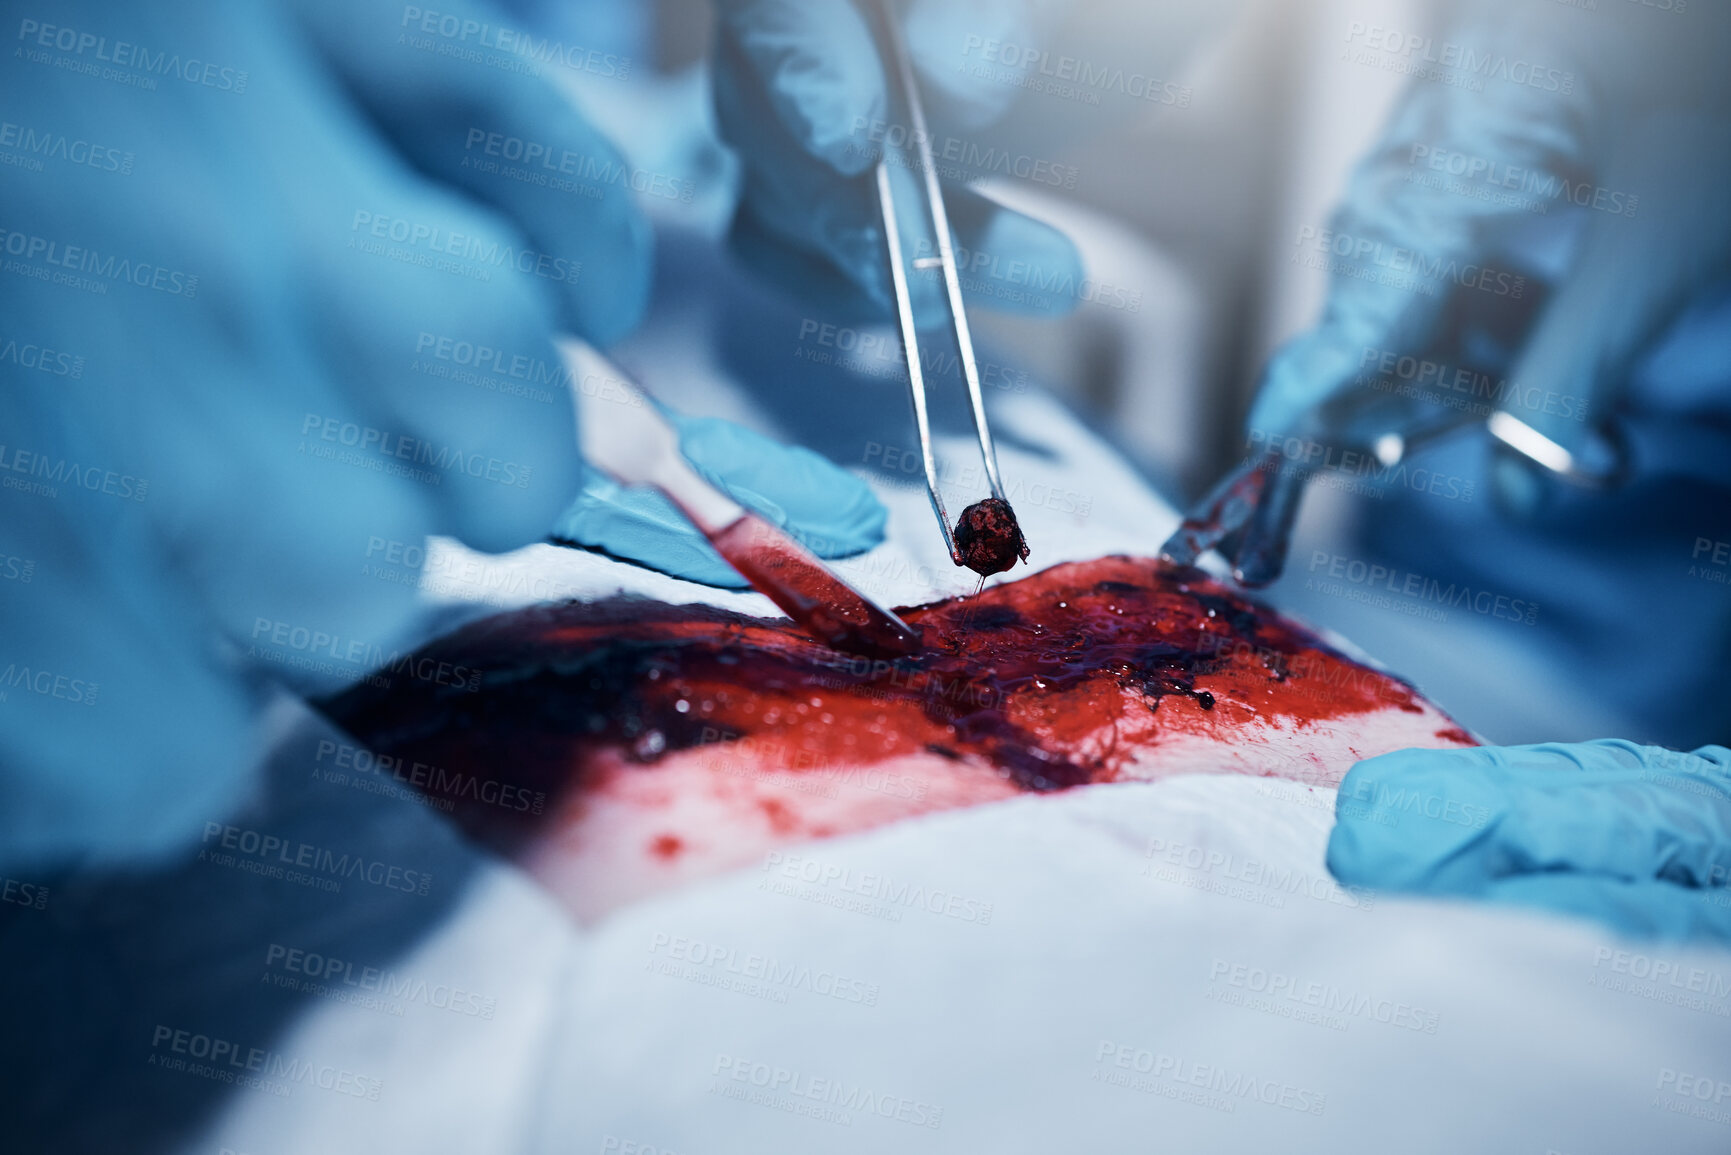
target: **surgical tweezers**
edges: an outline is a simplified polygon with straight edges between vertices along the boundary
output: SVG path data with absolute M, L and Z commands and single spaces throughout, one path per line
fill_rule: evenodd
M 921 173 L 938 255 L 913 260 L 914 269 L 941 268 L 961 368 L 992 496 L 1007 503 L 997 463 L 994 444 L 985 413 L 977 363 L 966 316 L 950 229 L 912 61 L 892 8 L 886 3 L 879 11 L 882 43 L 893 88 L 898 88 L 909 118 L 909 137 L 914 153 L 910 163 Z M 895 203 L 886 156 L 876 164 L 875 179 L 891 279 L 929 497 L 954 563 L 964 565 L 941 495 L 929 419 L 924 372 L 906 274 Z
M 1283 460 L 1280 449 L 1268 447 L 1243 462 L 1186 512 L 1179 526 L 1161 547 L 1161 558 L 1178 565 L 1193 565 L 1210 549 L 1237 554 L 1232 575 L 1241 586 L 1264 586 L 1276 580 L 1282 572 L 1301 491 L 1314 470 Z M 1379 441 L 1374 452 L 1383 468 L 1394 468 L 1416 445 L 1480 424 L 1498 442 L 1574 486 L 1589 489 L 1610 489 L 1627 482 L 1631 469 L 1630 449 L 1615 424 L 1602 425 L 1590 447 L 1599 451 L 1585 456 L 1576 454 L 1508 412 L 1498 410 L 1483 423 L 1471 420 L 1444 424 L 1405 438 L 1392 434 Z

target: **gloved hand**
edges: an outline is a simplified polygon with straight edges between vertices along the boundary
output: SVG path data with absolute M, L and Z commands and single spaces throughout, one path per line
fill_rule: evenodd
M 1446 750 L 1408 749 L 1359 762 L 1341 782 L 1327 854 L 1328 869 L 1343 883 L 1391 891 L 1476 898 L 1539 907 L 1591 918 L 1629 935 L 1731 941 L 1731 749 L 1711 745 L 1686 754 L 1616 739 L 1584 743 Z
M 887 317 L 893 303 L 873 177 L 876 162 L 887 155 L 898 204 L 898 227 L 906 259 L 935 251 L 912 171 L 897 159 L 909 127 L 898 85 L 889 84 L 875 33 L 878 0 L 720 0 L 714 68 L 715 102 L 721 135 L 740 155 L 745 176 L 731 241 L 742 259 L 803 298 L 844 314 Z M 917 0 L 894 4 L 919 79 L 936 150 L 951 132 L 968 141 L 1003 116 L 1022 89 L 1004 82 L 996 65 L 976 75 L 985 43 L 1026 47 L 1043 42 L 1060 6 L 1039 0 L 996 0 L 967 4 L 952 0 Z M 956 242 L 978 266 L 961 277 L 969 302 L 1010 311 L 1060 314 L 1076 305 L 1084 277 L 1078 252 L 1059 231 L 946 180 L 945 200 Z M 942 289 L 934 277 L 911 277 L 910 290 L 921 323 L 942 315 Z
M 1301 231 L 1293 259 L 1331 272 L 1330 290 L 1318 325 L 1283 347 L 1269 363 L 1248 423 L 1251 453 L 1266 453 L 1273 482 L 1239 552 L 1266 581 L 1278 573 L 1304 481 L 1332 457 L 1375 451 L 1391 463 L 1407 444 L 1501 409 L 1589 463 L 1605 456 L 1594 429 L 1614 408 L 1635 364 L 1710 280 L 1731 268 L 1731 215 L 1723 210 L 1731 147 L 1722 118 L 1731 87 L 1720 61 L 1731 44 L 1731 12 L 1692 6 L 1688 20 L 1638 5 L 1612 5 L 1589 16 L 1563 5 L 1511 6 L 1470 3 L 1454 27 L 1427 41 L 1394 29 L 1354 26 L 1347 52 L 1401 61 L 1440 60 L 1402 99 L 1378 147 L 1363 161 L 1328 229 Z M 1526 458 L 1500 449 L 1490 481 L 1499 506 L 1519 517 L 1541 509 L 1557 481 Z M 1667 454 L 1648 452 L 1635 469 L 1665 468 Z M 1463 59 L 1483 66 L 1474 78 Z
M 484 0 L 453 0 L 433 10 L 376 0 L 144 0 L 124 5 L 81 0 L 17 18 L 0 81 L 7 156 L 0 318 L 0 867 L 30 869 L 74 857 L 119 860 L 167 850 L 227 815 L 246 792 L 274 682 L 318 692 L 352 681 L 411 647 L 415 589 L 376 576 L 379 552 L 444 533 L 490 551 L 543 539 L 581 486 L 570 403 L 551 336 L 566 331 L 603 345 L 632 327 L 645 304 L 651 236 L 627 189 L 579 175 L 619 163 L 615 152 L 536 71 L 561 65 L 523 59 L 530 42 Z M 777 501 L 776 460 L 766 449 L 745 475 Z M 822 473 L 801 465 L 787 472 L 795 484 Z
M 866 482 L 804 447 L 787 447 L 733 423 L 719 419 L 687 417 L 662 409 L 678 433 L 681 451 L 700 475 L 751 511 L 787 532 L 821 558 L 841 558 L 867 551 L 883 541 L 887 512 Z M 663 495 L 651 488 L 623 486 L 597 470 L 587 467 L 578 500 L 554 523 L 553 540 L 578 545 L 678 577 L 717 587 L 744 589 L 749 585 Z

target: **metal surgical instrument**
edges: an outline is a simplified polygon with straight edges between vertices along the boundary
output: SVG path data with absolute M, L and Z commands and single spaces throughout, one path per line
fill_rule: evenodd
M 915 258 L 913 269 L 941 269 L 960 365 L 967 389 L 974 423 L 992 496 L 1007 504 L 984 406 L 977 363 L 965 312 L 951 232 L 933 156 L 926 121 L 911 58 L 892 10 L 886 5 L 879 10 L 881 37 L 892 88 L 898 90 L 909 118 L 909 137 L 913 154 L 909 161 L 921 176 L 935 241 L 936 256 Z M 895 200 L 887 159 L 880 159 L 875 168 L 875 181 L 894 298 L 929 497 L 951 557 L 958 566 L 965 564 L 942 499 L 930 426 L 924 369 L 909 290 Z
M 622 483 L 653 486 L 666 496 L 729 564 L 815 638 L 836 650 L 891 659 L 919 652 L 921 632 L 844 581 L 786 533 L 751 512 L 697 472 L 681 453 L 677 434 L 657 408 L 623 372 L 586 343 L 566 337 L 558 345 L 571 374 L 580 448 L 588 462 Z M 596 376 L 614 386 L 605 393 L 576 386 Z
M 1233 576 L 1242 585 L 1266 585 L 1280 575 L 1299 495 L 1312 470 L 1284 459 L 1278 448 L 1266 447 L 1234 469 L 1186 513 L 1178 529 L 1163 544 L 1160 555 L 1173 564 L 1194 565 L 1210 548 L 1233 553 L 1246 534 L 1256 531 L 1251 555 L 1237 558 Z M 1611 489 L 1626 482 L 1632 467 L 1629 445 L 1615 423 L 1598 428 L 1582 454 L 1571 451 L 1506 411 L 1499 410 L 1482 423 L 1496 442 L 1570 484 L 1584 489 Z M 1391 432 L 1378 439 L 1372 452 L 1384 469 L 1392 469 L 1417 445 L 1460 430 L 1462 423 L 1451 423 L 1404 438 Z M 1282 473 L 1295 475 L 1295 483 L 1282 484 Z M 1264 508 L 1271 501 L 1281 508 Z

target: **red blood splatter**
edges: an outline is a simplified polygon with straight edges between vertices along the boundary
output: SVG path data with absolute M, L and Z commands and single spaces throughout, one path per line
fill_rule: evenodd
M 1436 730 L 1436 737 L 1460 744 L 1464 746 L 1473 746 L 1478 744 L 1476 739 L 1462 727 L 1456 726 L 1451 726 Z
M 514 793 L 543 792 L 553 801 L 581 800 L 604 752 L 619 766 L 652 766 L 673 752 L 716 743 L 799 752 L 783 769 L 791 773 L 843 766 L 867 767 L 920 750 L 939 754 L 962 775 L 988 766 L 1021 790 L 1046 791 L 1113 779 L 1144 745 L 1163 736 L 1194 735 L 1226 744 L 1248 727 L 1272 723 L 1302 727 L 1389 708 L 1423 710 L 1410 685 L 1339 655 L 1302 628 L 1194 570 L 1128 557 L 1062 565 L 976 595 L 903 611 L 926 637 L 922 653 L 898 660 L 851 657 L 818 644 L 789 621 L 752 618 L 713 608 L 628 599 L 535 607 L 478 622 L 426 647 L 423 656 L 481 672 L 479 691 L 390 674 L 329 704 L 332 715 L 375 749 L 443 768 L 457 820 L 484 840 L 508 847 L 541 825 L 528 806 L 484 805 L 462 783 L 473 778 L 511 782 Z M 1465 732 L 1451 727 L 1436 736 L 1470 745 Z M 778 828 L 793 817 L 764 810 Z M 1131 734 L 1130 746 L 1100 737 Z
M 676 836 L 668 834 L 662 834 L 654 838 L 650 845 L 651 853 L 656 857 L 663 860 L 671 860 L 679 855 L 684 848 L 682 840 Z
M 915 654 L 921 647 L 919 633 L 894 620 L 863 599 L 789 539 L 753 515 L 746 515 L 708 538 L 717 551 L 755 587 L 804 628 L 814 638 L 832 648 L 873 657 L 893 658 Z

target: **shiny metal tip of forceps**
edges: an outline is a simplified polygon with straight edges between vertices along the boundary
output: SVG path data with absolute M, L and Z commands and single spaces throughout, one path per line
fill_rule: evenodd
M 1196 565 L 1203 554 L 1247 531 L 1272 492 L 1289 506 L 1267 520 L 1278 525 L 1294 512 L 1299 487 L 1288 487 L 1284 493 L 1271 479 L 1285 467 L 1278 449 L 1269 448 L 1242 463 L 1185 513 L 1182 522 L 1161 547 L 1161 558 L 1176 565 Z M 1628 482 L 1634 468 L 1629 440 L 1614 421 L 1599 425 L 1578 452 L 1574 452 L 1508 412 L 1498 410 L 1483 424 L 1493 440 L 1567 483 L 1588 490 L 1614 489 Z M 1444 425 L 1407 438 L 1392 432 L 1377 439 L 1371 450 L 1381 466 L 1391 470 L 1419 445 L 1478 424 L 1468 421 Z M 1242 563 L 1235 567 L 1234 578 L 1246 586 L 1266 585 L 1280 574 L 1286 547 L 1282 540 L 1271 554 L 1264 549 L 1247 569 Z M 1314 470 L 1299 469 L 1300 480 L 1307 480 Z
M 1577 487 L 1598 490 L 1617 488 L 1627 481 L 1632 471 L 1630 447 L 1615 423 L 1604 423 L 1597 427 L 1582 453 L 1573 452 L 1509 413 L 1499 410 L 1488 419 L 1487 427 L 1492 437 L 1503 445 Z
M 893 85 L 899 89 L 910 120 L 909 138 L 915 149 L 914 163 L 922 178 L 938 255 L 914 260 L 914 268 L 940 268 L 943 280 L 961 367 L 967 387 L 973 420 L 993 497 L 1007 504 L 984 406 L 976 359 L 965 312 L 949 224 L 931 150 L 924 113 L 911 60 L 893 13 L 886 4 L 879 12 L 883 44 Z M 965 565 L 940 494 L 928 412 L 924 372 L 905 269 L 894 195 L 886 160 L 880 159 L 874 173 L 899 328 L 903 345 L 929 497 L 954 563 Z

